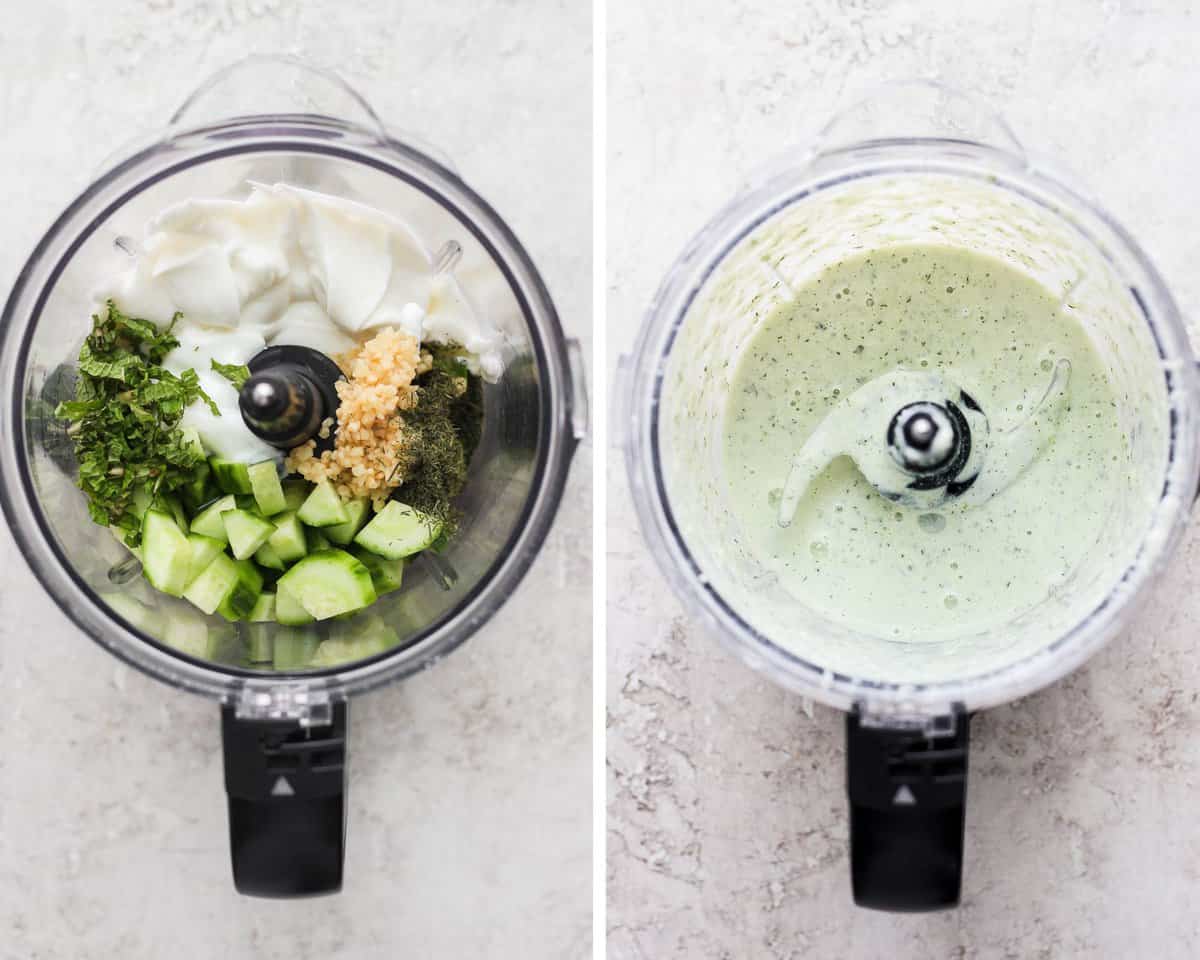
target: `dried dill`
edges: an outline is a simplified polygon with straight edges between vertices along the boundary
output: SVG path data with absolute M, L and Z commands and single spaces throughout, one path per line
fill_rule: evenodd
M 479 442 L 483 421 L 482 384 L 479 377 L 471 373 L 460 358 L 463 353 L 462 346 L 430 344 L 428 348 L 433 358 L 433 368 L 417 378 L 418 398 L 415 407 L 401 414 L 408 436 L 399 470 L 406 478 L 396 493 L 407 504 L 442 521 L 443 529 L 439 540 L 443 543 L 456 532 L 460 514 L 453 502 L 464 486 L 471 457 Z

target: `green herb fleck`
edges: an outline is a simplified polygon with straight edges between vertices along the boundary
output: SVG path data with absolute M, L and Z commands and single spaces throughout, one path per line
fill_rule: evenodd
M 210 367 L 230 382 L 239 391 L 250 376 L 250 371 L 246 365 L 226 364 L 213 359 Z
M 190 369 L 178 376 L 161 366 L 162 358 L 179 343 L 172 333 L 178 314 L 163 331 L 147 320 L 126 316 L 110 300 L 103 315 L 93 315 L 93 327 L 79 354 L 79 375 L 75 400 L 59 403 L 54 416 L 71 422 L 67 432 L 74 442 L 79 485 L 88 497 L 89 514 L 96 523 L 120 527 L 129 546 L 140 543 L 140 521 L 133 503 L 139 491 L 154 497 L 182 486 L 193 479 L 204 455 L 186 439 L 178 425 L 185 408 L 196 399 L 203 399 L 216 415 L 220 411 L 200 386 L 196 372 Z
M 409 434 L 400 471 L 406 478 L 396 495 L 407 504 L 440 520 L 443 525 L 441 534 L 430 549 L 440 550 L 455 533 L 461 517 L 453 502 L 465 484 L 469 462 L 481 436 L 483 413 L 481 380 L 471 373 L 462 359 L 463 350 L 459 345 L 428 345 L 433 357 L 433 369 L 417 378 L 418 398 L 415 408 L 402 413 L 402 419 Z

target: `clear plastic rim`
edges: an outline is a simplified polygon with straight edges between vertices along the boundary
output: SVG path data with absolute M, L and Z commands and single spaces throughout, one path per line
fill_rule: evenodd
M 1042 688 L 1074 670 L 1118 633 L 1144 599 L 1150 582 L 1176 544 L 1186 523 L 1197 482 L 1196 420 L 1200 386 L 1183 320 L 1159 273 L 1131 236 L 1098 206 L 1018 157 L 996 148 L 962 140 L 904 138 L 875 141 L 822 154 L 811 164 L 777 173 L 725 206 L 689 243 L 668 272 L 647 311 L 634 348 L 631 391 L 631 430 L 626 451 L 627 476 L 642 529 L 657 563 L 688 610 L 698 616 L 737 657 L 784 686 L 841 710 L 858 709 L 882 717 L 930 717 L 957 707 L 974 710 L 1007 702 Z M 713 270 L 742 239 L 772 215 L 814 192 L 854 179 L 916 172 L 940 173 L 985 179 L 1056 211 L 1113 264 L 1119 258 L 1162 358 L 1170 411 L 1169 455 L 1163 489 L 1151 523 L 1151 535 L 1105 599 L 1079 624 L 1048 646 L 1008 666 L 980 674 L 936 683 L 897 683 L 833 672 L 784 648 L 751 626 L 714 588 L 691 553 L 675 519 L 665 485 L 659 447 L 659 419 L 664 368 L 686 312 Z
M 321 689 L 338 698 L 368 690 L 419 671 L 457 648 L 502 605 L 524 576 L 545 539 L 560 502 L 576 440 L 572 431 L 572 392 L 567 346 L 550 294 L 525 249 L 498 213 L 454 173 L 411 145 L 329 118 L 303 115 L 245 117 L 181 132 L 138 151 L 97 178 L 54 221 L 20 270 L 0 317 L 0 371 L 13 390 L 9 402 L 0 406 L 0 475 L 0 505 L 19 549 L 44 588 L 76 626 L 119 659 L 171 685 L 228 702 L 243 691 L 264 691 L 284 685 Z M 224 156 L 284 150 L 324 154 L 364 164 L 402 179 L 436 199 L 482 244 L 501 269 L 525 315 L 531 319 L 531 344 L 545 387 L 541 392 L 538 452 L 531 495 L 524 506 L 521 522 L 489 571 L 457 607 L 391 651 L 341 667 L 306 672 L 263 674 L 200 660 L 163 645 L 111 611 L 77 575 L 52 536 L 35 493 L 25 445 L 22 392 L 32 334 L 50 288 L 77 247 L 120 205 L 152 184 L 180 170 Z M 104 191 L 122 183 L 116 198 L 100 206 L 97 199 Z M 90 206 L 86 226 L 69 236 L 66 231 Z M 417 169 L 420 177 L 398 165 L 398 159 Z

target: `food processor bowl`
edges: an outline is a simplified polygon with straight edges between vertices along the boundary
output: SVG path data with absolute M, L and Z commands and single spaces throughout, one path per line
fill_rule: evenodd
M 1181 533 L 1196 489 L 1198 379 L 1184 325 L 1165 284 L 1133 239 L 1096 204 L 1026 154 L 1001 119 L 969 97 L 928 82 L 893 85 L 849 109 L 827 127 L 817 148 L 788 155 L 765 170 L 696 236 L 670 270 L 647 313 L 634 352 L 619 367 L 617 422 L 632 424 L 624 443 L 633 497 L 649 547 L 683 601 L 737 656 L 784 686 L 852 714 L 848 719 L 853 872 L 858 902 L 900 910 L 944 906 L 958 899 L 968 714 L 1042 688 L 1076 667 L 1127 624 Z M 1062 297 L 1059 308 L 1081 323 L 1120 399 L 1117 416 L 1129 448 L 1119 452 L 1128 467 L 1099 534 L 1078 564 L 1000 628 L 977 629 L 967 620 L 920 642 L 899 642 L 886 632 L 835 621 L 789 593 L 754 554 L 730 506 L 721 446 L 733 371 L 761 322 L 799 283 L 856 252 L 923 243 L 964 249 L 1002 261 Z M 1053 523 L 1053 491 L 1047 491 L 1047 523 Z
M 174 686 L 216 698 L 223 703 L 235 879 L 244 892 L 285 895 L 329 891 L 341 884 L 345 697 L 429 667 L 480 628 L 514 590 L 544 541 L 561 496 L 572 452 L 586 431 L 586 403 L 578 343 L 564 338 L 553 304 L 530 258 L 500 216 L 431 151 L 390 135 L 363 99 L 336 77 L 287 57 L 255 57 L 230 67 L 202 85 L 162 132 L 111 164 L 57 219 L 24 265 L 0 320 L 0 370 L 11 391 L 0 415 L 0 496 L 13 536 L 46 590 L 81 629 L 121 659 Z M 249 182 L 284 182 L 367 204 L 404 220 L 453 273 L 464 296 L 502 332 L 504 373 L 484 386 L 484 427 L 461 498 L 461 526 L 445 550 L 408 564 L 402 589 L 385 596 L 354 619 L 382 618 L 392 645 L 375 656 L 316 669 L 252 664 L 245 659 L 245 627 L 207 618 L 212 659 L 200 659 L 168 644 L 164 623 L 204 618 L 192 607 L 150 589 L 109 531 L 92 523 L 75 480 L 73 449 L 53 408 L 74 393 L 73 367 L 87 331 L 96 284 L 124 269 L 147 221 L 171 204 L 195 197 L 243 197 Z M 320 626 L 312 641 L 356 626 L 353 619 Z M 317 835 L 317 851 L 289 855 Z

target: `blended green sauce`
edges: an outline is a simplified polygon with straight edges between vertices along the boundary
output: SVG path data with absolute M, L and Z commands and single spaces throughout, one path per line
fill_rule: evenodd
M 1080 324 L 1062 309 L 1057 296 L 998 259 L 944 246 L 906 246 L 876 250 L 834 265 L 794 292 L 794 300 L 766 316 L 739 358 L 726 413 L 723 454 L 731 505 L 748 547 L 793 596 L 831 620 L 877 635 L 915 643 L 999 627 L 1040 602 L 1068 577 L 1096 542 L 1129 476 L 1128 444 L 1118 428 L 1117 402 L 1101 360 Z M 899 506 L 882 497 L 847 456 L 838 457 L 807 487 L 790 527 L 779 524 L 779 499 L 793 459 L 829 412 L 864 383 L 897 369 L 941 374 L 968 390 L 989 418 L 993 432 L 1020 422 L 1044 394 L 1057 360 L 1070 362 L 1069 390 L 1051 441 L 1018 479 L 983 504 L 948 503 L 931 511 Z

